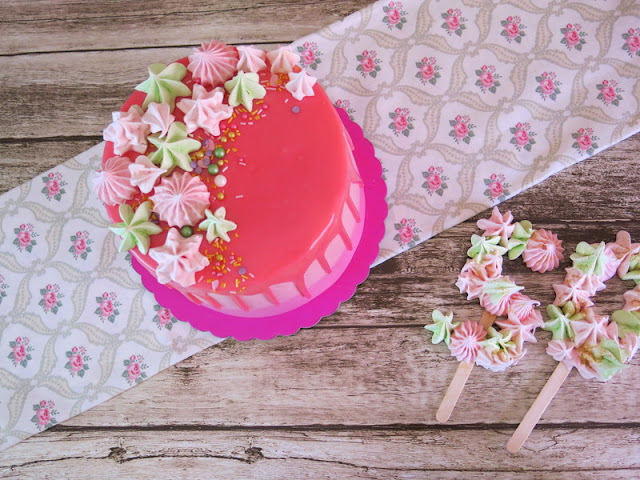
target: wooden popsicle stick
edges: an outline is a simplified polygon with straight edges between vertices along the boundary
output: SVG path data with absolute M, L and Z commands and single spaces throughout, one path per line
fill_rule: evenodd
M 448 421 L 465 385 L 468 378 L 474 366 L 474 363 L 468 362 L 460 362 L 458 367 L 441 403 L 436 414 L 436 418 L 440 423 L 444 423 Z M 496 317 L 485 310 L 480 321 L 481 326 L 486 330 L 492 325 Z
M 566 379 L 571 370 L 565 363 L 560 362 L 548 380 L 507 444 L 507 450 L 511 453 L 517 453 L 523 445 L 558 391 Z

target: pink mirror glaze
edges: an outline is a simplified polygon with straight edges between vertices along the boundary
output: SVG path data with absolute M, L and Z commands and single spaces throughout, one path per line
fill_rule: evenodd
M 176 318 L 186 321 L 199 330 L 208 331 L 219 337 L 231 337 L 241 341 L 256 339 L 270 339 L 278 335 L 290 335 L 296 333 L 299 329 L 313 326 L 323 317 L 334 313 L 341 303 L 351 298 L 357 286 L 367 278 L 370 267 L 379 253 L 379 244 L 384 234 L 384 222 L 388 209 L 385 198 L 387 192 L 386 185 L 382 179 L 382 168 L 374 153 L 372 145 L 365 139 L 359 126 L 349 120 L 348 116 L 343 110 L 338 110 L 339 116 L 344 123 L 353 142 L 355 159 L 364 184 L 366 207 L 361 238 L 345 270 L 336 281 L 323 292 L 299 307 L 283 313 L 266 313 L 262 318 L 251 318 L 226 314 L 212 310 L 204 306 L 194 304 L 177 291 L 161 284 L 134 258 L 133 267 L 141 276 L 142 281 L 146 288 L 154 293 L 156 300 L 163 306 L 170 309 Z

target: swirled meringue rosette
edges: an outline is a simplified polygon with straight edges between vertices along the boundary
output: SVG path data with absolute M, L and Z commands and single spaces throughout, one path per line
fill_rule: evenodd
M 477 222 L 478 227 L 484 231 L 482 235 L 472 235 L 471 246 L 467 252 L 469 258 L 458 277 L 456 284 L 462 294 L 466 294 L 468 300 L 478 299 L 481 306 L 493 317 L 503 317 L 496 322 L 497 328 L 477 322 L 473 328 L 468 324 L 475 322 L 469 320 L 462 323 L 444 322 L 442 318 L 449 318 L 437 310 L 433 312 L 433 324 L 424 327 L 434 333 L 433 344 L 444 340 L 458 361 L 478 364 L 493 371 L 499 372 L 518 362 L 526 354 L 525 342 L 536 342 L 534 331 L 543 325 L 543 319 L 536 307 L 541 304 L 522 293 L 523 287 L 518 285 L 510 277 L 502 275 L 503 256 L 507 255 L 512 260 L 522 256 L 527 266 L 534 271 L 542 273 L 556 268 L 559 264 L 564 250 L 556 235 L 546 230 L 534 230 L 528 221 L 514 223 L 511 212 L 502 215 L 496 206 L 489 219 L 482 219 Z M 440 333 L 446 329 L 449 334 Z

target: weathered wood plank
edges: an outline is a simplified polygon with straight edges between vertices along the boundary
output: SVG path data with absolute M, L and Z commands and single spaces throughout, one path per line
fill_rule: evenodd
M 46 478 L 103 479 L 124 478 L 257 479 L 378 479 L 382 478 L 405 479 L 431 478 L 446 479 L 482 479 L 507 478 L 516 480 L 531 479 L 626 479 L 640 477 L 640 468 L 637 461 L 640 451 L 640 433 L 636 427 L 594 429 L 572 428 L 545 428 L 534 432 L 525 450 L 517 455 L 509 455 L 503 448 L 511 432 L 509 428 L 495 428 L 488 430 L 462 429 L 386 429 L 321 431 L 314 429 L 284 430 L 276 429 L 236 431 L 205 431 L 194 430 L 97 432 L 59 429 L 36 436 L 0 455 L 0 478 Z M 616 438 L 612 443 L 602 438 Z
M 26 0 L 14 1 L 3 0 L 2 5 L 0 55 L 75 50 L 103 50 L 160 46 L 195 45 L 212 37 L 230 43 L 288 42 L 317 30 L 366 6 L 372 0 L 326 0 L 321 2 L 309 1 L 271 0 L 267 2 L 255 0 L 218 0 L 214 2 L 204 0 L 192 1 L 168 0 L 160 2 L 98 1 L 88 3 L 47 0 L 35 2 Z
M 230 427 L 249 426 L 436 424 L 435 411 L 458 364 L 444 345 L 432 345 L 428 335 L 421 326 L 386 328 L 329 328 L 305 330 L 291 337 L 242 343 L 230 341 L 206 350 L 87 412 L 64 423 L 69 426 L 115 427 L 161 425 L 210 425 Z M 451 424 L 518 424 L 555 367 L 555 361 L 544 353 L 545 341 L 530 346 L 528 356 L 518 365 L 499 375 L 479 367 L 475 369 L 451 420 Z M 636 358 L 632 366 L 606 383 L 584 380 L 576 372 L 572 374 L 543 418 L 542 423 L 640 423 L 639 395 L 632 387 L 640 382 L 640 359 Z M 603 399 L 616 399 L 615 411 L 602 408 Z

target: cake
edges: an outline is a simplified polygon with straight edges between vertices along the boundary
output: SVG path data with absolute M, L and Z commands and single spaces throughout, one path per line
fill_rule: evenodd
M 121 237 L 120 251 L 130 251 L 135 260 L 162 284 L 177 290 L 193 303 L 232 315 L 257 318 L 289 311 L 307 303 L 330 287 L 346 269 L 361 238 L 364 220 L 364 187 L 353 154 L 351 141 L 338 114 L 323 89 L 298 66 L 299 58 L 288 46 L 267 53 L 252 47 L 234 47 L 213 41 L 195 49 L 190 57 L 168 64 L 154 64 L 149 67 L 149 78 L 138 86 L 104 131 L 105 145 L 102 167 L 93 181 L 96 192 L 105 205 L 114 233 Z

